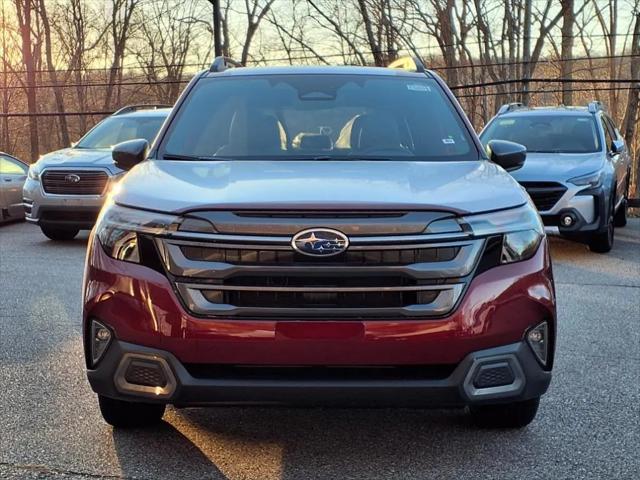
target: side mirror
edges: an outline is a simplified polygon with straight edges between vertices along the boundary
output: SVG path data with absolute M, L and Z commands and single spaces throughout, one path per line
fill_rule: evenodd
M 507 171 L 513 171 L 519 169 L 524 165 L 526 158 L 526 146 L 513 142 L 502 140 L 493 140 L 487 143 L 489 156 L 491 161 L 501 166 Z
M 112 157 L 117 167 L 123 170 L 127 171 L 145 159 L 148 153 L 149 145 L 146 139 L 134 139 L 117 144 L 112 149 Z
M 625 148 L 625 144 L 623 140 L 619 139 L 617 139 L 612 141 L 611 148 L 611 152 L 614 156 L 623 152 Z

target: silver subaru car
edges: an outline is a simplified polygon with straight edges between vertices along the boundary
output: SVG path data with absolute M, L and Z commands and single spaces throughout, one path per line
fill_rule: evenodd
M 610 117 L 599 102 L 591 102 L 585 107 L 554 107 L 530 108 L 518 103 L 504 105 L 481 132 L 480 139 L 485 146 L 492 140 L 498 139 L 516 142 L 527 147 L 527 161 L 524 167 L 511 174 L 526 189 L 539 211 L 548 233 L 558 234 L 569 239 L 585 242 L 592 251 L 603 253 L 610 251 L 613 245 L 615 227 L 626 226 L 627 203 L 631 173 L 631 161 L 628 149 L 623 138 Z
M 92 228 L 110 187 L 125 172 L 114 164 L 111 154 L 111 147 L 121 142 L 137 138 L 144 138 L 151 144 L 168 114 L 171 108 L 157 105 L 135 105 L 122 108 L 98 124 L 82 137 L 74 146 L 46 154 L 30 166 L 23 190 L 23 202 L 26 221 L 39 225 L 44 235 L 53 240 L 69 240 L 74 238 L 80 230 Z

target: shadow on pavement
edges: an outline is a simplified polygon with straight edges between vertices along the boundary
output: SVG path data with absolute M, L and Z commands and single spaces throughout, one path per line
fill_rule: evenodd
M 218 480 L 227 478 L 203 453 L 197 446 L 170 424 L 162 421 L 162 424 L 153 428 L 128 430 L 116 429 L 112 430 L 115 452 L 121 467 L 122 473 L 125 478 L 149 478 L 149 472 L 153 471 L 153 479 L 168 478 L 192 478 Z

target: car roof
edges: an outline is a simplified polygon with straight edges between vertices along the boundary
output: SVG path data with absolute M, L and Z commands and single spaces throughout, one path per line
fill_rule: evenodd
M 519 116 L 553 115 L 572 116 L 582 116 L 593 115 L 585 106 L 561 106 L 529 107 L 521 107 L 515 108 L 505 113 L 499 114 L 500 117 Z
M 268 66 L 263 67 L 246 67 L 228 68 L 221 72 L 205 72 L 204 77 L 236 76 L 276 75 L 291 74 L 306 74 L 310 75 L 333 74 L 356 75 L 379 76 L 424 77 L 426 73 L 414 72 L 397 68 L 367 67 L 363 66 Z M 427 71 L 426 76 L 432 76 L 431 72 Z
M 167 117 L 171 110 L 171 108 L 150 108 L 146 109 L 140 109 L 129 112 L 122 113 L 113 116 L 122 117 L 143 117 L 147 118 L 152 117 Z
M 28 166 L 28 163 L 22 160 L 21 159 L 10 154 L 2 151 L 0 151 L 0 156 L 8 157 L 9 158 L 13 160 L 15 160 L 23 164 Z

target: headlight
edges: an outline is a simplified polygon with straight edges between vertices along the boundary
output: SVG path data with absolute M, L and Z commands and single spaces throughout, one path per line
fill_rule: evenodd
M 95 233 L 106 253 L 113 258 L 120 260 L 136 263 L 140 263 L 140 253 L 138 247 L 138 233 L 157 235 L 167 231 L 170 226 L 178 221 L 178 216 L 141 210 L 124 207 L 111 203 L 103 208 L 96 224 Z
M 503 235 L 500 263 L 505 264 L 525 260 L 532 257 L 536 252 L 544 236 L 544 228 L 537 212 L 532 205 L 529 203 L 521 207 L 483 214 L 466 216 L 462 220 L 473 232 L 475 236 Z
M 587 186 L 590 188 L 596 188 L 602 185 L 603 181 L 604 173 L 603 171 L 599 171 L 589 174 L 572 178 L 567 181 L 578 186 Z
M 40 173 L 41 173 L 39 168 L 36 164 L 32 164 L 29 166 L 28 173 L 28 178 L 37 181 L 39 181 L 40 177 Z

